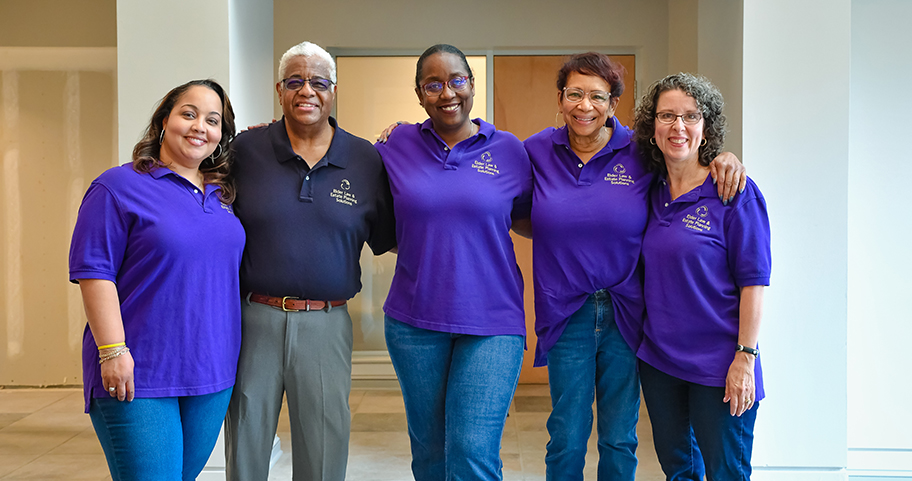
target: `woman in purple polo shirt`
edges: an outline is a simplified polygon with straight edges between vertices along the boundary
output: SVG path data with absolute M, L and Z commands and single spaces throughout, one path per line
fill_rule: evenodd
M 70 250 L 70 280 L 80 284 L 88 321 L 83 344 L 83 369 L 86 406 L 107 459 L 113 480 L 193 480 L 202 470 L 217 439 L 234 384 L 240 343 L 240 312 L 238 272 L 245 239 L 243 228 L 231 209 L 236 189 L 228 176 L 231 162 L 230 142 L 235 132 L 233 109 L 223 89 L 213 80 L 196 80 L 173 89 L 159 102 L 143 138 L 133 150 L 133 162 L 103 172 L 90 186 L 80 208 Z
M 599 461 L 598 480 L 631 480 L 635 478 L 639 389 L 635 351 L 642 338 L 643 290 L 637 267 L 647 216 L 647 197 L 654 175 L 647 170 L 630 130 L 614 116 L 623 89 L 623 68 L 601 53 L 590 52 L 571 56 L 557 74 L 557 106 L 566 126 L 559 128 L 548 128 L 524 141 L 533 166 L 534 179 L 532 219 L 534 281 L 537 342 L 535 366 L 548 365 L 552 410 L 547 425 L 551 438 L 547 446 L 546 470 L 548 480 L 582 480 L 588 441 L 592 430 L 593 416 L 592 405 L 596 401 Z M 744 168 L 731 154 L 713 163 L 721 180 L 718 192 L 728 198 L 734 195 Z
M 748 179 L 744 192 L 727 204 L 718 199 L 709 173 L 709 161 L 722 149 L 726 124 L 721 93 L 705 78 L 683 73 L 658 80 L 643 97 L 636 113 L 635 137 L 657 179 L 650 192 L 650 213 L 643 244 L 646 314 L 644 337 L 637 351 L 644 396 L 652 424 L 657 455 L 668 480 L 732 479 L 750 480 L 753 430 L 759 402 L 764 396 L 758 346 L 763 287 L 769 284 L 771 265 L 769 224 L 765 200 L 754 182 Z
M 384 307 L 386 342 L 401 385 L 406 410 L 413 459 L 412 470 L 416 481 L 452 479 L 501 480 L 502 466 L 499 454 L 503 428 L 518 379 L 523 355 L 525 329 L 521 278 L 509 232 L 514 218 L 529 216 L 532 171 L 522 143 L 512 134 L 496 130 L 492 124 L 470 117 L 474 93 L 474 77 L 463 53 L 451 45 L 436 45 L 426 50 L 418 60 L 415 91 L 429 118 L 425 123 L 399 126 L 384 144 L 377 144 L 389 175 L 395 210 L 398 257 L 392 285 Z

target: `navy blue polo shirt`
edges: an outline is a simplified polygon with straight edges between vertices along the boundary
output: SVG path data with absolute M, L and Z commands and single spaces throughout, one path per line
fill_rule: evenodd
M 290 296 L 319 300 L 351 299 L 361 288 L 360 253 L 365 241 L 378 256 L 395 246 L 395 228 L 388 180 L 380 156 L 371 144 L 342 130 L 331 117 L 329 121 L 335 132 L 327 153 L 312 168 L 292 150 L 283 119 L 268 126 L 241 133 L 231 145 L 236 152 L 235 167 L 238 194 L 233 208 L 248 234 L 240 270 L 241 293 L 252 292 L 274 296 Z

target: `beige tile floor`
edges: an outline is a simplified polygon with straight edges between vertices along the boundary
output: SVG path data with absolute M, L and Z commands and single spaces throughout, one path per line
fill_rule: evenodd
M 84 414 L 81 389 L 0 389 L 0 480 L 110 480 L 102 451 L 97 441 L 88 416 Z M 351 392 L 352 426 L 348 481 L 410 480 L 409 446 L 402 398 L 398 391 L 388 390 L 355 390 Z M 547 386 L 520 385 L 506 424 L 502 447 L 505 480 L 544 480 L 544 454 L 548 436 L 544 425 L 550 408 Z M 653 452 L 650 429 L 644 408 L 638 430 L 640 439 L 638 481 L 658 481 L 664 479 Z M 290 435 L 288 431 L 287 413 L 284 409 L 278 432 L 285 455 L 280 458 L 270 475 L 270 481 L 291 480 Z M 585 473 L 587 479 L 596 480 L 595 468 L 597 461 L 594 437 L 590 440 Z

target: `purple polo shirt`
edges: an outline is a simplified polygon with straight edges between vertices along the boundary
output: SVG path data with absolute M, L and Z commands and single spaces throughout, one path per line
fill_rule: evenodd
M 672 201 L 668 186 L 663 178 L 657 181 L 650 195 L 650 214 L 643 245 L 643 254 L 647 316 L 644 326 L 644 339 L 637 353 L 639 358 L 661 371 L 686 381 L 708 386 L 724 387 L 728 369 L 735 356 L 739 327 L 740 287 L 768 284 L 771 270 L 770 231 L 765 200 L 754 182 L 749 178 L 745 191 L 724 207 L 709 174 L 702 185 Z M 755 367 L 758 400 L 765 397 L 759 358 Z
M 645 171 L 636 142 L 631 142 L 633 132 L 613 118 L 614 133 L 605 147 L 584 165 L 571 149 L 566 127 L 546 129 L 523 142 L 533 165 L 534 180 L 532 217 L 533 235 L 533 262 L 537 343 L 535 366 L 547 365 L 547 355 L 566 328 L 569 317 L 583 305 L 590 294 L 605 288 L 610 294 L 619 331 L 632 350 L 636 351 L 642 336 L 643 304 L 642 286 L 637 267 L 647 216 L 647 197 L 654 175 Z
M 152 398 L 210 394 L 234 386 L 240 343 L 240 308 L 238 274 L 245 237 L 244 231 L 231 206 L 223 204 L 218 197 L 219 188 L 207 185 L 204 194 L 188 181 L 166 168 L 158 168 L 147 174 L 135 172 L 129 163 L 105 171 L 90 185 L 80 208 L 70 249 L 69 278 L 74 282 L 79 279 L 103 279 L 115 282 L 120 302 L 126 343 L 134 360 L 135 397 Z M 90 398 L 105 398 L 109 396 L 102 382 L 95 339 L 87 325 L 83 342 L 83 370 L 86 413 Z
M 417 327 L 437 331 L 477 335 L 525 335 L 522 276 L 517 265 L 510 233 L 511 219 L 528 217 L 531 199 L 531 167 L 522 143 L 510 133 L 496 130 L 491 124 L 475 118 L 480 132 L 450 149 L 432 128 L 431 121 L 397 128 L 386 144 L 376 144 L 389 174 L 396 221 L 396 235 L 399 248 L 396 269 L 384 310 L 390 317 Z

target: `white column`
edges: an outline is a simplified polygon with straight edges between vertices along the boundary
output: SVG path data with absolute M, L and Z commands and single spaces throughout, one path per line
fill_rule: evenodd
M 274 99 L 273 36 L 273 19 L 272 2 L 258 2 L 254 0 L 207 0 L 189 3 L 181 0 L 162 0 L 151 2 L 119 0 L 117 4 L 118 45 L 117 50 L 119 142 L 118 150 L 121 163 L 129 161 L 133 147 L 142 135 L 157 102 L 172 88 L 194 79 L 213 78 L 227 90 L 234 106 L 239 129 L 254 123 L 271 120 Z
M 846 380 L 847 306 L 847 206 L 851 32 L 851 0 L 744 0 L 743 156 L 768 202 L 772 228 L 773 268 L 772 285 L 767 291 L 760 344 L 768 396 L 759 409 L 754 452 L 755 480 L 847 480 L 847 384 Z
M 904 205 L 909 197 L 907 186 L 912 174 L 912 152 L 905 147 L 909 134 L 912 98 L 909 94 L 908 80 L 912 74 L 912 59 L 905 41 L 912 18 L 912 2 L 901 0 L 854 0 L 852 4 L 851 98 L 849 123 L 848 210 L 848 469 L 851 476 L 912 478 L 912 412 L 908 409 L 912 394 L 905 342 L 912 337 L 912 324 L 908 304 L 912 258 L 909 247 L 912 215 Z
M 170 89 L 193 79 L 214 78 L 228 91 L 236 116 L 236 125 L 240 130 L 252 124 L 271 121 L 274 101 L 273 34 L 273 9 L 271 1 L 243 0 L 206 0 L 199 2 L 187 2 L 180 0 L 160 0 L 153 2 L 117 1 L 117 49 L 119 144 L 119 163 L 130 162 L 132 149 L 144 132 L 156 104 Z M 222 436 L 199 480 L 223 480 L 225 463 Z M 274 452 L 280 453 L 277 438 Z

